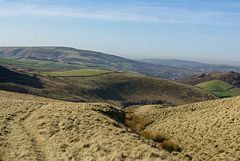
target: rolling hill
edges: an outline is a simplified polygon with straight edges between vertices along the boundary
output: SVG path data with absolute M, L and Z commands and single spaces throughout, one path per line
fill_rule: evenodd
M 25 87 L 15 86 L 18 85 L 19 85 L 27 87 L 37 88 L 41 88 L 43 87 L 41 82 L 40 81 L 37 77 L 33 75 L 29 75 L 16 72 L 10 70 L 1 66 L 0 67 L 0 89 L 3 90 L 14 91 L 23 93 L 27 93 L 27 89 L 23 88 Z
M 112 55 L 106 54 L 99 52 L 84 50 L 80 50 L 72 48 L 62 47 L 0 47 L 0 63 L 5 64 L 11 65 L 18 68 L 22 68 L 24 70 L 39 70 L 37 71 L 56 69 L 70 69 L 68 70 L 77 69 L 89 68 L 96 69 L 101 69 L 115 71 L 121 71 L 137 73 L 142 74 L 149 76 L 159 77 L 172 80 L 173 79 L 177 79 L 179 76 L 184 77 L 186 72 L 184 69 L 177 69 L 177 68 L 147 63 L 132 60 Z M 181 72 L 183 76 L 179 75 Z
M 193 75 L 189 77 L 179 80 L 177 81 L 180 83 L 192 85 L 196 85 L 200 83 L 206 82 L 207 81 L 216 80 L 220 80 L 228 83 L 235 87 L 236 87 L 240 88 L 240 73 L 236 72 L 220 72 L 222 73 L 216 72 L 218 73 L 205 73 L 198 75 Z
M 141 59 L 140 61 L 146 62 L 149 63 L 157 64 L 162 65 L 176 67 L 189 67 L 187 68 L 191 67 L 189 68 L 201 67 L 209 65 L 207 64 L 206 64 L 194 61 L 179 60 L 177 59 Z
M 212 81 L 208 81 L 195 85 L 195 86 L 199 87 L 214 94 L 215 95 L 220 98 L 228 97 L 239 96 L 240 94 L 240 88 L 234 87 L 231 85 L 227 83 L 220 80 L 210 80 Z
M 6 66 L 21 70 L 30 71 L 37 71 L 62 70 L 66 70 L 89 69 L 89 68 L 94 69 L 108 70 L 112 71 L 129 72 L 149 76 L 162 78 L 172 80 L 176 80 L 190 76 L 194 74 L 198 74 L 203 72 L 222 71 L 233 71 L 240 72 L 240 67 L 231 66 L 215 65 L 208 65 L 202 64 L 195 62 L 181 61 L 175 60 L 175 62 L 171 61 L 163 64 L 152 60 L 148 62 L 137 61 L 99 52 L 63 47 L 0 47 L 0 64 Z M 197 66 L 202 65 L 204 66 Z
M 191 75 L 203 73 L 218 72 L 229 72 L 231 71 L 240 72 L 240 66 L 223 65 L 219 64 L 210 64 L 202 63 L 194 61 L 190 61 L 174 59 L 144 59 L 139 61 L 150 63 L 161 65 L 163 65 L 173 67 L 183 68 L 188 69 L 188 72 L 192 73 Z M 191 71 L 191 72 L 189 71 L 190 69 Z
M 42 72 L 37 76 L 35 75 L 36 79 L 41 83 L 42 87 L 40 88 L 33 87 L 12 82 L 0 83 L 0 86 L 8 88 L 10 86 L 14 89 L 21 89 L 20 92 L 25 88 L 25 93 L 29 93 L 41 96 L 68 101 L 83 102 L 106 102 L 124 107 L 132 105 L 151 104 L 161 104 L 180 105 L 188 103 L 210 100 L 211 99 L 216 99 L 216 97 L 210 93 L 195 87 L 184 85 L 163 79 L 144 76 L 123 73 L 109 72 L 104 71 L 101 75 L 97 69 L 94 76 L 94 70 L 90 70 L 90 76 L 82 75 L 82 72 L 76 72 L 81 75 L 76 75 L 76 73 L 70 73 L 72 76 L 67 71 L 67 76 L 60 75 L 56 76 L 42 76 Z M 24 73 L 25 77 L 30 77 L 31 74 Z M 17 76 L 17 72 L 12 71 Z M 83 73 L 87 74 L 85 69 Z M 22 80 L 18 78 L 18 82 Z M 66 72 L 62 73 L 66 75 Z
M 0 160 L 8 161 L 31 160 L 35 161 L 40 160 L 159 160 L 227 160 L 239 160 L 240 152 L 240 148 L 239 121 L 240 116 L 239 103 L 239 97 L 230 98 L 203 102 L 168 108 L 154 108 L 141 110 L 140 116 L 151 118 L 154 121 L 146 127 L 146 130 L 157 131 L 162 131 L 165 135 L 176 143 L 181 147 L 181 151 L 170 153 L 164 150 L 156 143 L 150 140 L 146 140 L 137 133 L 126 127 L 123 123 L 125 116 L 125 112 L 118 107 L 102 103 L 76 103 L 54 100 L 31 95 L 0 91 Z
M 0 90 L 0 160 L 7 161 L 35 161 L 74 160 L 76 161 L 87 160 L 157 160 L 174 161 L 179 159 L 171 155 L 166 151 L 150 142 L 145 140 L 138 134 L 129 129 L 123 124 L 124 114 L 125 112 L 119 108 L 106 104 L 73 103 L 53 100 L 30 95 L 6 92 Z
M 140 108 L 139 111 L 143 117 L 148 117 L 153 118 L 154 122 L 147 127 L 147 130 L 151 130 L 156 131 L 160 130 L 164 132 L 174 141 L 182 147 L 182 151 L 178 153 L 175 151 L 175 155 L 185 160 L 186 156 L 189 160 L 240 160 L 240 135 L 239 131 L 240 123 L 239 125 L 240 117 L 240 98 L 238 95 L 237 97 L 227 98 L 191 104 L 169 108 L 160 108 L 162 109 L 151 107 L 153 108 L 148 107 L 149 110 Z

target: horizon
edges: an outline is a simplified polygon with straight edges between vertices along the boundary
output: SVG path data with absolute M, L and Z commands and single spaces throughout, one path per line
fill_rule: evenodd
M 1 38 L 0 42 L 0 46 L 55 46 L 72 47 L 78 49 L 91 50 L 132 59 L 173 59 L 195 61 L 205 63 L 216 64 L 239 65 L 240 53 L 239 45 L 240 39 L 240 2 L 233 0 L 210 0 L 206 2 L 198 0 L 164 0 L 160 2 L 156 0 L 145 1 L 143 0 L 116 0 L 114 1 L 104 0 L 100 2 L 96 0 L 74 0 L 70 1 L 62 0 L 37 0 L 33 2 L 26 0 L 0 0 L 0 34 Z

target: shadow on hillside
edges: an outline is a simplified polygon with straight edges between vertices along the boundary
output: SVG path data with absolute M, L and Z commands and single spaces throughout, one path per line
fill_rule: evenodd
M 24 85 L 36 88 L 43 88 L 42 84 L 39 79 L 35 76 L 31 76 L 24 74 L 22 74 L 12 71 L 1 66 L 0 67 L 0 83 L 12 83 L 20 85 Z M 4 85 L 0 86 L 3 87 L 4 87 Z

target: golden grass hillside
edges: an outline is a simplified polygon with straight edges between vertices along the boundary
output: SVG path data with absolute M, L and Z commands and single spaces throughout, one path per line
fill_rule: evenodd
M 36 91 L 32 90 L 35 94 L 59 99 L 63 99 L 72 101 L 99 102 L 111 103 L 116 105 L 125 107 L 130 105 L 153 104 L 161 104 L 182 105 L 184 104 L 214 99 L 218 98 L 210 93 L 196 87 L 185 85 L 162 79 L 149 77 L 130 74 L 118 73 L 107 73 L 101 75 L 85 77 L 58 77 L 54 78 L 48 77 L 40 77 L 44 87 L 44 89 L 36 89 Z
M 145 106 L 142 110 L 138 110 L 138 114 L 153 118 L 155 120 L 152 124 L 147 127 L 148 130 L 152 130 L 156 131 L 159 130 L 163 131 L 173 140 L 181 146 L 182 150 L 179 154 L 175 152 L 181 158 L 188 158 L 196 161 L 199 160 L 209 160 L 207 161 L 224 160 L 235 161 L 240 160 L 240 97 L 235 97 L 231 98 L 227 98 L 219 100 L 209 101 L 175 107 L 158 109 Z
M 154 146 L 154 143 L 145 140 L 136 133 L 121 123 L 124 119 L 124 111 L 107 104 L 75 103 L 59 101 L 44 98 L 23 94 L 0 91 L 0 161 L 25 161 L 29 160 L 38 161 L 85 161 L 132 160 L 177 160 L 167 152 Z
M 124 107 L 132 105 L 153 104 L 165 104 L 178 105 L 214 99 L 218 98 L 209 92 L 208 92 L 193 86 L 185 85 L 162 79 L 130 74 L 111 72 L 100 70 L 92 70 L 88 69 L 57 72 L 50 72 L 55 75 L 43 76 L 25 72 L 20 73 L 19 71 L 9 70 L 3 67 L 0 67 L 0 89 L 14 92 L 29 93 L 40 96 L 67 101 L 82 102 L 100 102 L 109 103 Z

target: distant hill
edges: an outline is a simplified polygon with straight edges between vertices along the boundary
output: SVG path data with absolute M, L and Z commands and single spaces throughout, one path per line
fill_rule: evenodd
M 5 66 L 9 66 L 15 69 L 31 71 L 68 70 L 73 70 L 86 68 L 106 70 L 139 74 L 149 76 L 162 78 L 172 80 L 177 80 L 194 74 L 198 74 L 203 72 L 224 71 L 233 71 L 240 72 L 240 67 L 227 66 L 215 65 L 210 65 L 200 64 L 196 62 L 181 61 L 175 60 L 175 66 L 174 62 L 170 63 L 169 62 L 162 64 L 156 63 L 154 65 L 155 61 L 150 61 L 150 63 L 139 61 L 132 60 L 116 56 L 93 51 L 85 50 L 80 50 L 72 48 L 62 47 L 0 47 L 0 64 Z M 203 65 L 201 67 L 198 65 Z
M 179 60 L 175 59 L 141 59 L 143 60 L 139 60 L 141 61 L 149 63 L 157 64 L 162 65 L 176 67 L 192 67 L 190 68 L 196 67 L 200 67 L 208 65 L 206 64 L 194 61 Z
M 207 81 L 216 80 L 220 80 L 228 83 L 235 87 L 236 87 L 240 88 L 240 73 L 236 72 L 225 72 L 219 73 L 220 72 L 216 73 L 207 73 L 195 75 L 188 77 L 177 81 L 180 83 L 192 85 L 196 85 L 200 83 L 206 82 Z
M 173 59 L 143 59 L 142 62 L 153 63 L 153 64 L 164 65 L 172 67 L 183 68 L 188 70 L 185 70 L 189 76 L 191 75 L 204 73 L 215 72 L 229 72 L 231 71 L 240 72 L 240 66 L 221 65 L 207 64 L 194 61 L 190 61 Z
M 212 93 L 218 97 L 221 98 L 228 97 L 239 96 L 240 94 L 240 88 L 234 87 L 228 83 L 224 82 L 220 80 L 210 80 L 212 81 L 208 81 L 195 85 L 195 86 L 199 87 Z
M 16 82 L 11 82 L 10 84 L 7 82 L 0 83 L 0 86 L 5 86 L 10 85 L 14 87 L 14 89 L 24 89 L 29 93 L 41 96 L 68 101 L 83 102 L 106 102 L 124 107 L 132 105 L 151 104 L 156 104 L 179 105 L 195 102 L 204 101 L 212 99 L 216 99 L 216 97 L 210 93 L 198 88 L 173 82 L 171 81 L 158 78 L 128 74 L 102 71 L 100 74 L 98 69 L 94 72 L 93 70 L 83 70 L 83 72 L 77 71 L 73 73 L 65 72 L 61 75 L 61 73 L 57 76 L 55 71 L 54 75 L 50 75 L 53 74 L 48 72 L 49 76 L 41 76 L 47 73 L 41 73 L 35 78 L 42 84 L 43 88 L 37 88 Z M 25 78 L 21 79 L 15 71 L 14 78 L 24 82 Z
M 184 76 L 179 76 L 184 77 L 185 75 L 184 69 L 177 69 L 173 67 L 169 67 L 155 64 L 140 62 L 116 56 L 93 51 L 84 50 L 80 50 L 72 48 L 60 47 L 0 47 L 0 63 L 6 64 L 10 64 L 14 66 L 25 68 L 29 70 L 40 70 L 63 69 L 70 69 L 68 70 L 76 69 L 89 68 L 110 70 L 114 71 L 118 71 L 129 72 L 141 74 L 173 80 L 178 78 L 180 72 Z

